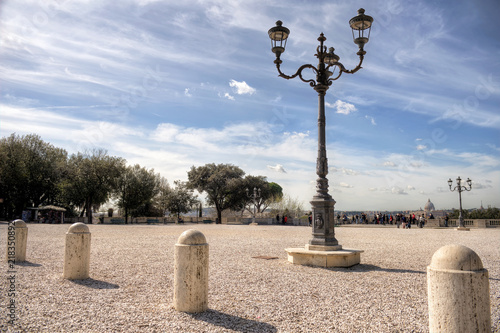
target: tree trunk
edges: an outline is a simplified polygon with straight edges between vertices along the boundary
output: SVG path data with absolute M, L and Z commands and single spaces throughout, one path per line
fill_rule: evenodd
M 92 200 L 90 197 L 87 202 L 87 206 L 86 208 L 88 220 L 88 224 L 92 224 L 93 220 L 92 207 Z
M 216 224 L 221 224 L 222 211 L 217 207 L 217 219 Z

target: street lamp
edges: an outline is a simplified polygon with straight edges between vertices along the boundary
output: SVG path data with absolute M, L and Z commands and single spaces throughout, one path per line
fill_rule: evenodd
M 459 194 L 459 202 L 460 206 L 459 213 L 459 229 L 466 229 L 465 224 L 464 226 L 464 221 L 462 213 L 462 202 L 461 193 L 464 191 L 470 191 L 472 186 L 472 182 L 468 177 L 466 181 L 466 182 L 469 187 L 470 188 L 466 188 L 468 187 L 460 185 L 462 184 L 462 180 L 459 176 L 456 180 L 457 186 L 456 186 L 452 189 L 453 182 L 450 177 L 448 181 L 449 187 L 452 192 L 456 190 Z
M 359 47 L 358 55 L 360 60 L 358 65 L 353 70 L 347 70 L 339 61 L 340 57 L 334 53 L 334 48 L 327 48 L 324 44 L 326 38 L 322 32 L 317 40 L 320 42 L 315 55 L 319 61 L 317 67 L 310 64 L 302 65 L 293 76 L 289 76 L 283 73 L 280 67 L 282 63 L 281 56 L 285 52 L 286 42 L 291 30 L 282 26 L 282 21 L 277 21 L 275 27 L 271 28 L 268 32 L 272 45 L 272 51 L 276 56 L 275 64 L 280 77 L 287 79 L 292 79 L 298 76 L 303 82 L 308 83 L 319 95 L 318 138 L 318 153 L 316 171 L 318 176 L 315 194 L 311 202 L 313 214 L 313 238 L 308 242 L 317 248 L 332 249 L 339 246 L 334 233 L 334 207 L 335 201 L 328 192 L 328 181 L 326 177 L 328 173 L 328 166 L 326 150 L 325 127 L 325 95 L 330 86 L 336 80 L 344 73 L 352 74 L 360 70 L 365 55 L 364 46 L 369 39 L 373 18 L 364 14 L 365 10 L 361 8 L 356 16 L 349 21 L 353 34 L 354 43 Z M 316 79 L 305 79 L 302 74 L 303 69 L 311 69 L 316 75 Z M 334 77 L 334 72 L 338 67 L 338 72 Z
M 249 189 L 247 188 L 246 190 L 247 196 L 251 199 L 254 206 L 253 209 L 254 211 L 252 217 L 252 224 L 255 224 L 255 219 L 256 211 L 255 213 L 257 202 L 258 204 L 258 200 L 261 196 L 261 191 L 260 187 L 258 190 L 256 187 L 254 187 L 252 196 L 249 193 Z

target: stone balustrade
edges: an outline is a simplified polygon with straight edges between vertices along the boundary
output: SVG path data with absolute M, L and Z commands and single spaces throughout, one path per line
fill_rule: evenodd
M 500 227 L 500 219 L 464 219 L 464 225 L 469 228 L 491 228 Z M 441 227 L 445 227 L 445 222 L 444 218 L 440 218 L 432 220 L 428 220 L 426 225 L 428 226 Z M 448 227 L 459 227 L 459 219 L 450 219 L 448 222 Z

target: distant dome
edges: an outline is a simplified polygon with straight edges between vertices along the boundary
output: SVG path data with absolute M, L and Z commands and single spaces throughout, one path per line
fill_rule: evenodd
M 428 212 L 433 211 L 435 211 L 435 207 L 433 203 L 432 203 L 429 198 L 428 201 L 425 206 L 424 209 L 424 211 Z

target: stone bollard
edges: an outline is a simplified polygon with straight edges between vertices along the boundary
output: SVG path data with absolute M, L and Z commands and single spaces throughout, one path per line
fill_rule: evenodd
M 23 262 L 26 261 L 26 253 L 27 241 L 28 229 L 25 222 L 21 218 L 9 223 L 7 237 L 7 261 Z
M 174 282 L 174 296 L 173 300 L 174 308 L 178 311 L 194 313 L 206 311 L 208 307 L 208 276 L 209 254 L 209 246 L 204 235 L 198 230 L 191 229 L 183 232 L 175 245 Z
M 88 226 L 80 222 L 72 224 L 66 234 L 66 240 L 64 262 L 63 278 L 73 280 L 80 280 L 89 278 L 90 256 L 90 251 L 91 235 Z
M 491 332 L 491 323 L 489 289 L 488 271 L 484 268 L 481 260 L 477 254 L 471 249 L 461 245 L 452 244 L 444 246 L 435 252 L 427 269 L 429 317 L 429 332 L 443 332 Z

